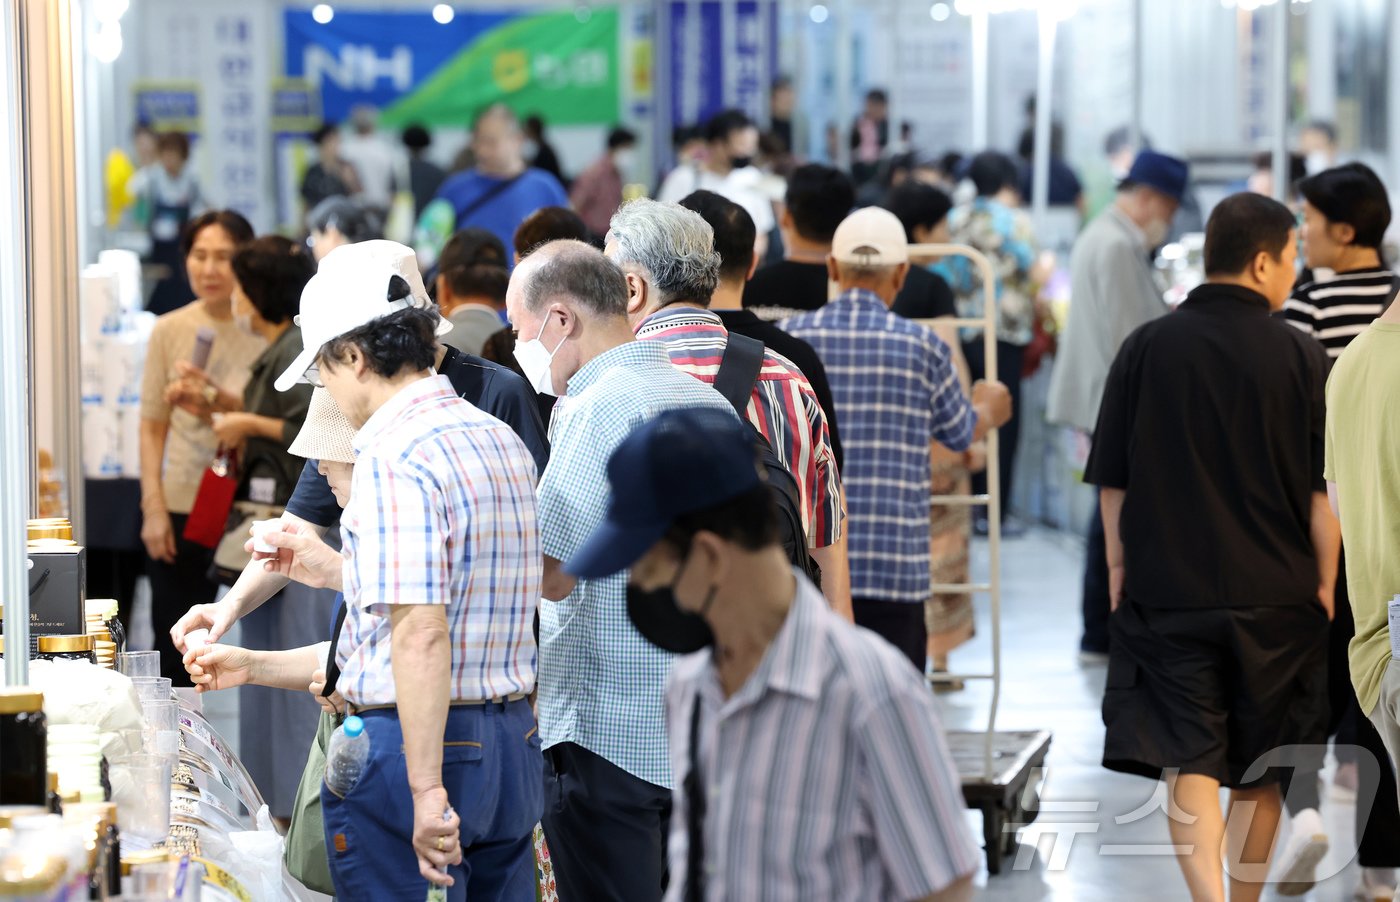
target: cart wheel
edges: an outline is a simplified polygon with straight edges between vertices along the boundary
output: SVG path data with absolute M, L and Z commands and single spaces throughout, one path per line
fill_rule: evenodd
M 1005 851 L 1002 832 L 1003 825 L 1005 821 L 1003 813 L 999 807 L 992 805 L 982 807 L 984 827 L 984 844 L 988 871 L 990 875 L 998 875 L 1001 871 L 1003 856 Z

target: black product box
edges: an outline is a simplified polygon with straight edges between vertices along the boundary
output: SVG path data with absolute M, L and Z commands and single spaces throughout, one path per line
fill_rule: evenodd
M 32 636 L 80 634 L 85 632 L 86 550 L 78 545 L 51 549 L 36 550 L 31 548 L 28 555 L 31 564 L 29 575 L 30 630 Z

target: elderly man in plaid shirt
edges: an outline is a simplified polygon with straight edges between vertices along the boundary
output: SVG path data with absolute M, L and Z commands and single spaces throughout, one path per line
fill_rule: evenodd
M 605 253 L 625 271 L 630 293 L 627 312 L 639 339 L 664 341 L 674 366 L 708 384 L 715 384 L 731 336 L 719 316 L 706 308 L 718 284 L 721 259 L 714 249 L 713 229 L 699 214 L 679 205 L 640 199 L 627 204 L 614 215 Z M 835 610 L 851 619 L 847 551 L 841 526 L 845 515 L 842 489 L 826 415 L 809 380 L 793 362 L 765 347 L 762 365 L 745 414 L 798 482 L 804 526 L 813 557 L 822 569 L 822 589 Z
M 406 280 L 367 253 L 326 260 L 303 294 L 300 315 L 305 349 L 276 383 L 281 391 L 302 380 L 325 388 L 354 427 L 356 466 L 342 526 L 347 617 L 338 641 L 339 693 L 364 721 L 371 748 L 359 781 L 342 797 L 323 786 L 324 825 L 337 899 L 422 900 L 432 884 L 449 887 L 447 898 L 534 899 L 532 831 L 543 809 L 541 744 L 527 696 L 535 686 L 537 655 L 531 627 L 543 579 L 534 487 L 537 467 L 524 442 L 506 425 L 459 398 L 446 377 L 433 373 L 439 315 L 414 306 Z
M 782 328 L 815 347 L 827 370 L 843 433 L 851 567 L 851 592 L 856 623 L 880 634 L 905 653 L 920 672 L 926 667 L 927 639 L 923 604 L 930 596 L 931 576 L 929 563 L 931 478 L 929 448 L 934 440 L 957 452 L 1008 420 L 1013 409 L 1006 387 L 996 382 L 977 382 L 970 399 L 964 395 L 947 347 L 931 330 L 895 315 L 890 308 L 903 285 L 910 264 L 905 229 L 892 212 L 867 207 L 850 215 L 837 229 L 828 263 L 830 277 L 840 284 L 841 295 L 821 309 L 788 319 Z

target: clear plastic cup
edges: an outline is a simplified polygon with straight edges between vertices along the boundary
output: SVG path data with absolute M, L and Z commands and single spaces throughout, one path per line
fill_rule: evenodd
M 118 671 L 130 678 L 141 677 L 160 677 L 160 653 L 156 651 L 138 651 L 134 652 L 123 652 L 117 656 Z
M 147 700 L 167 700 L 171 698 L 172 680 L 168 678 L 158 677 L 131 677 L 132 682 L 137 691 L 138 696 L 143 702 Z
M 147 748 L 156 754 L 173 757 L 179 754 L 179 704 L 173 699 L 167 697 L 162 699 L 142 699 L 143 713 L 150 738 L 147 743 Z
M 171 777 L 172 762 L 168 757 L 157 755 L 134 755 L 115 758 L 110 762 L 109 771 L 113 801 L 118 805 L 118 815 L 124 842 L 135 841 L 134 845 L 149 848 L 166 839 L 170 829 Z

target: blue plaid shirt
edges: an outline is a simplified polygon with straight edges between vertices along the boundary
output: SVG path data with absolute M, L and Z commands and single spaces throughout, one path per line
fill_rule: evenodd
M 675 657 L 643 640 L 626 614 L 626 571 L 600 580 L 581 580 L 566 600 L 541 602 L 538 713 L 544 748 L 572 741 L 643 780 L 669 789 L 672 785 L 664 711 L 664 689 Z M 551 457 L 538 488 L 543 553 L 562 562 L 572 557 L 603 522 L 611 495 L 605 469 L 614 449 L 638 426 L 666 410 L 707 406 L 737 414 L 724 398 L 711 387 L 674 367 L 664 342 L 636 341 L 617 346 L 589 362 L 569 381 L 567 396 L 560 400 L 551 420 Z
M 972 443 L 977 418 L 962 390 L 949 348 L 931 330 L 893 314 L 878 296 L 855 288 L 820 309 L 788 319 L 781 327 L 813 346 L 825 365 L 842 431 L 845 460 L 842 474 L 847 500 L 852 597 L 876 600 L 922 602 L 930 597 L 931 574 L 929 565 L 931 484 L 930 444 L 933 440 L 960 452 Z

